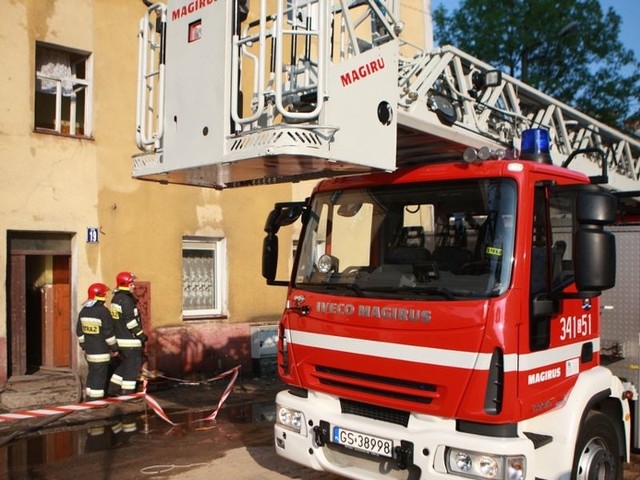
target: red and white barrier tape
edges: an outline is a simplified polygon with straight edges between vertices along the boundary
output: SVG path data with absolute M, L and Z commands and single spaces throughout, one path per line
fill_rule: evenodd
M 239 373 L 240 366 L 237 366 L 217 376 L 207 380 L 207 382 L 214 381 L 224 378 L 232 374 L 232 376 L 215 409 L 211 414 L 201 420 L 202 421 L 214 421 L 225 400 L 229 395 L 231 391 Z M 178 425 L 170 420 L 158 402 L 151 396 L 145 393 L 145 397 L 149 406 L 164 420 L 173 426 Z M 178 379 L 174 379 L 167 377 L 162 377 L 182 383 L 193 385 L 194 383 L 185 381 Z M 146 392 L 147 381 L 144 381 L 143 392 Z
M 164 420 L 174 426 L 177 424 L 170 420 L 156 399 L 146 393 L 148 380 L 145 380 L 143 384 L 143 391 L 139 393 L 114 397 L 68 405 L 0 414 L 0 422 L 30 419 L 63 414 L 74 412 L 79 412 L 97 408 L 102 408 L 112 404 L 121 403 L 134 400 L 140 398 L 144 398 L 149 406 Z M 215 409 L 215 410 L 201 421 L 214 421 L 225 400 L 228 397 L 239 374 L 240 366 L 237 366 L 207 381 L 215 381 L 226 377 L 232 374 L 232 376 Z M 195 383 L 167 377 L 162 377 L 175 381 L 190 385 L 196 385 L 202 382 Z
M 220 399 L 216 408 L 210 415 L 203 419 L 203 421 L 211 421 L 215 420 L 218 412 L 222 406 L 224 402 L 229 395 L 238 376 L 240 367 L 238 366 L 233 369 L 226 372 L 222 375 L 234 374 L 230 380 L 228 385 Z
M 97 400 L 68 405 L 22 411 L 0 414 L 0 422 L 29 419 L 75 412 L 79 412 L 97 408 L 102 408 L 112 404 L 125 402 L 144 397 L 145 393 L 134 393 L 136 394 L 125 395 Z

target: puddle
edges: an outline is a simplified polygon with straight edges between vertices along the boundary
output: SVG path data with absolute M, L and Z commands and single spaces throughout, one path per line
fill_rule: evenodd
M 245 432 L 250 432 L 253 427 L 259 428 L 266 433 L 275 419 L 275 406 L 273 402 L 264 402 L 228 407 L 224 407 L 219 411 L 215 421 L 202 421 L 212 412 L 208 411 L 166 411 L 167 417 L 177 425 L 173 426 L 163 420 L 149 408 L 145 412 L 141 412 L 85 424 L 27 433 L 0 447 L 0 478 L 59 478 L 51 477 L 32 476 L 29 472 L 38 466 L 73 460 L 74 458 L 99 452 L 108 452 L 120 449 L 128 449 L 134 443 L 135 448 L 143 447 L 147 450 L 155 444 L 167 442 L 167 437 L 184 437 L 206 431 L 207 438 L 198 440 L 213 443 L 217 448 L 233 442 L 240 443 Z

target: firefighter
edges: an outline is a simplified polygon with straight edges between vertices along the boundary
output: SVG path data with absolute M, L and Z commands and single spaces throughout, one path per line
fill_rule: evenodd
M 128 415 L 122 417 L 114 424 L 111 427 L 113 435 L 115 447 L 120 447 L 129 443 L 131 438 L 137 433 L 136 415 Z
M 113 355 L 117 355 L 118 347 L 111 315 L 105 304 L 107 294 L 110 289 L 103 283 L 94 283 L 88 289 L 88 299 L 84 304 L 79 314 L 76 328 L 79 344 L 84 352 L 88 365 L 88 371 L 85 394 L 85 400 L 90 401 L 105 398 L 105 389 L 108 378 L 109 364 Z
M 121 362 L 116 368 L 110 379 L 109 396 L 127 395 L 135 392 L 137 379 L 142 365 L 143 357 L 143 348 L 147 338 L 143 330 L 141 320 L 137 306 L 137 300 L 134 295 L 135 287 L 134 282 L 136 277 L 132 272 L 125 271 L 119 273 L 116 278 L 116 286 L 111 303 L 111 314 L 114 324 Z

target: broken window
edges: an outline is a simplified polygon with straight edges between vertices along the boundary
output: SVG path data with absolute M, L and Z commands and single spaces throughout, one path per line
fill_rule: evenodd
M 36 72 L 34 114 L 34 127 L 37 132 L 55 133 L 61 135 L 83 137 L 91 137 L 91 54 L 39 43 L 36 46 L 36 60 L 35 64 Z

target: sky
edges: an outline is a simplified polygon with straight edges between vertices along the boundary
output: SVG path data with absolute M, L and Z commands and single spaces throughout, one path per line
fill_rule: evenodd
M 621 16 L 622 20 L 620 39 L 625 46 L 634 50 L 636 58 L 640 60 L 640 36 L 637 32 L 637 26 L 640 19 L 640 1 L 636 0 L 599 0 L 605 12 L 610 6 Z
M 604 11 L 611 7 L 621 16 L 622 20 L 620 39 L 623 44 L 628 48 L 634 50 L 636 59 L 640 60 L 640 36 L 637 31 L 640 20 L 640 0 L 599 0 Z M 458 6 L 460 0 L 431 0 L 432 9 L 441 4 L 450 11 Z

